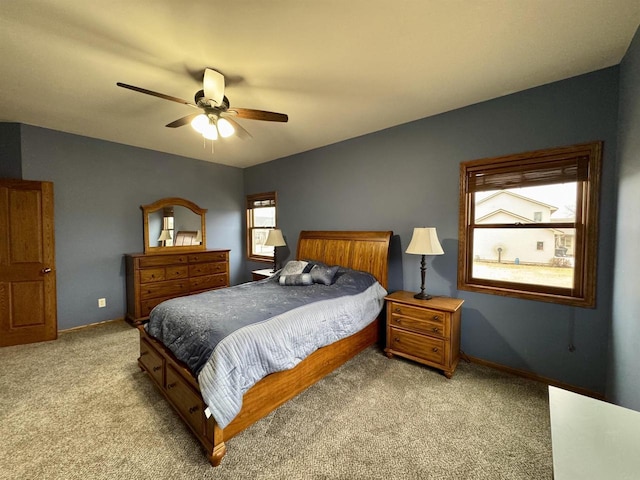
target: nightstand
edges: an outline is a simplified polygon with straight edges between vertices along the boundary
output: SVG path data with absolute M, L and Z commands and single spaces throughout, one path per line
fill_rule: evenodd
M 270 277 L 274 273 L 272 269 L 270 268 L 268 269 L 261 269 L 252 271 L 252 281 L 255 281 L 263 279 Z
M 386 329 L 387 335 L 385 352 L 389 358 L 398 355 L 429 366 L 442 370 L 447 378 L 451 378 L 458 364 L 460 348 L 460 333 L 461 307 L 463 300 L 447 297 L 434 297 L 429 300 L 414 299 L 414 292 L 398 291 L 385 297 L 387 307 Z

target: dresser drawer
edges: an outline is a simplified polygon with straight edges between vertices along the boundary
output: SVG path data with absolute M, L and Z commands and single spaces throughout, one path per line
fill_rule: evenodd
M 157 255 L 146 257 L 139 258 L 139 264 L 140 268 L 162 266 L 180 264 L 187 264 L 188 256 L 183 254 L 184 255 Z
M 226 263 L 199 263 L 197 264 L 189 265 L 189 276 L 192 277 L 204 275 L 208 275 L 220 273 L 226 273 Z
M 140 283 L 147 283 L 166 280 L 165 272 L 165 268 L 155 268 L 151 269 L 140 270 Z
M 427 308 L 418 308 L 394 302 L 390 302 L 390 314 L 424 320 L 436 324 L 444 324 L 448 319 L 449 313 Z
M 140 292 L 140 296 L 141 300 L 160 297 L 177 296 L 187 294 L 189 291 L 189 282 L 186 278 L 185 280 L 151 283 L 141 285 Z
M 445 350 L 445 341 L 437 338 L 420 335 L 394 328 L 391 328 L 389 342 L 391 349 L 399 353 L 405 353 L 434 363 L 441 364 L 444 362 Z
M 172 365 L 168 365 L 167 369 L 166 390 L 167 395 L 174 403 L 183 417 L 194 430 L 197 434 L 201 436 L 205 434 L 205 427 L 204 404 L 200 397 L 175 371 Z
M 164 301 L 169 299 L 176 298 L 175 296 L 170 296 L 166 297 L 159 297 L 140 301 L 140 311 L 141 317 L 148 317 L 153 308 Z
M 188 255 L 188 261 L 191 265 L 193 263 L 210 262 L 227 262 L 227 252 L 204 252 L 202 253 L 196 253 Z
M 227 286 L 227 274 L 217 274 L 215 275 L 208 275 L 190 278 L 190 291 L 193 292 L 201 290 L 206 290 L 223 287 Z
M 164 386 L 164 359 L 154 351 L 147 341 L 143 339 L 140 344 L 140 362 L 156 382 L 156 383 L 162 387 Z

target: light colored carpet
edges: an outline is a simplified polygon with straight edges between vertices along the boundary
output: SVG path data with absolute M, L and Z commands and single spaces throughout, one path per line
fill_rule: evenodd
M 197 441 L 137 366 L 138 332 L 123 322 L 114 322 L 62 334 L 57 341 L 0 349 L 0 479 L 429 479 L 552 479 L 552 465 L 547 386 L 473 364 L 461 363 L 451 381 L 435 370 L 401 359 L 388 360 L 379 349 L 371 347 L 326 378 L 228 442 L 227 453 L 220 467 L 213 469 Z

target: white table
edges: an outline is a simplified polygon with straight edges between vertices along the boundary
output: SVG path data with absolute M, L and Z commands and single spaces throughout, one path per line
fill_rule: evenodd
M 554 475 L 554 480 L 582 480 L 595 479 L 599 480 L 640 479 L 640 412 L 628 409 L 551 386 L 549 386 L 549 395 Z

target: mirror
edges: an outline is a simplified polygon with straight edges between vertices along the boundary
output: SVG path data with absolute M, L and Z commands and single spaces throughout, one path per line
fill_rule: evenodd
M 198 251 L 206 249 L 206 228 L 205 215 L 207 210 L 199 207 L 192 202 L 178 197 L 172 197 L 159 200 L 151 204 L 142 206 L 144 227 L 144 253 L 165 253 L 184 251 Z

